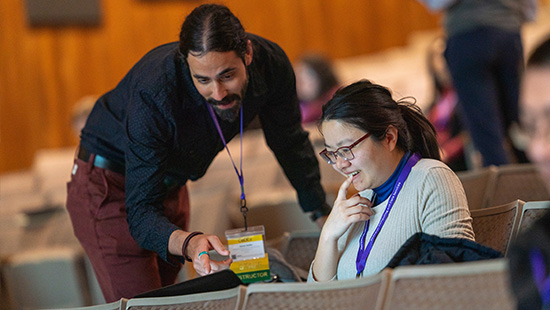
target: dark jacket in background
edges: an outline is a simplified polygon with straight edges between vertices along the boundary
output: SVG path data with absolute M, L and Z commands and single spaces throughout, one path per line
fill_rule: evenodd
M 443 238 L 433 235 L 422 233 L 416 233 L 408 239 L 389 262 L 387 267 L 394 268 L 398 266 L 407 265 L 440 264 L 473 261 L 497 258 L 502 257 L 502 254 L 498 251 L 467 239 L 453 238 Z

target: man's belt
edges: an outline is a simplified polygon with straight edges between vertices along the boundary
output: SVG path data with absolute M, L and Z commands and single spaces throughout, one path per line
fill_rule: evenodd
M 100 155 L 96 154 L 93 162 L 93 166 L 101 168 L 115 172 L 124 175 L 125 173 L 125 169 L 124 165 L 119 164 Z M 78 153 L 77 158 L 82 160 L 88 163 L 92 154 L 87 150 L 80 145 Z

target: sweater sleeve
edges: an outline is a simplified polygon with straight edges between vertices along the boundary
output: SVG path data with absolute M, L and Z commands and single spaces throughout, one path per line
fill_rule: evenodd
M 318 281 L 314 278 L 313 271 L 313 265 L 315 261 L 314 259 L 310 265 L 310 267 L 307 280 L 308 283 L 323 283 Z M 336 281 L 337 279 L 337 275 L 334 275 L 331 279 L 326 282 L 329 282 Z
M 457 176 L 447 167 L 445 165 L 432 167 L 426 171 L 422 186 L 423 190 L 420 199 L 419 207 L 424 208 L 420 212 L 420 221 L 423 232 L 443 237 L 456 238 L 464 238 L 474 241 L 474 235 L 472 227 L 472 222 L 464 190 Z

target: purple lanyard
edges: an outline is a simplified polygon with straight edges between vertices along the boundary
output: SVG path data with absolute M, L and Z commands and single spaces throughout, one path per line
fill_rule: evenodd
M 550 278 L 546 271 L 544 259 L 542 252 L 538 249 L 534 248 L 529 252 L 529 256 L 531 263 L 531 267 L 534 280 L 540 294 L 541 299 L 543 308 L 550 306 Z
M 356 260 L 356 268 L 357 272 L 356 277 L 359 278 L 365 267 L 366 261 L 370 253 L 375 240 L 385 222 L 394 203 L 400 191 L 412 168 L 422 157 L 417 153 L 414 153 L 407 161 L 398 177 L 391 194 L 386 208 L 366 247 L 365 246 L 365 239 L 368 231 L 370 219 L 366 221 L 362 234 L 359 241 L 359 248 Z
M 247 215 L 248 209 L 246 205 L 246 202 L 244 190 L 244 176 L 242 170 L 243 146 L 243 107 L 241 107 L 240 112 L 240 154 L 241 152 L 240 161 L 240 169 L 237 169 L 232 157 L 230 151 L 228 147 L 219 123 L 211 105 L 207 103 L 208 109 L 215 125 L 219 135 L 229 156 L 239 180 L 241 189 L 241 211 L 243 215 L 244 220 L 244 224 L 245 232 L 247 229 Z

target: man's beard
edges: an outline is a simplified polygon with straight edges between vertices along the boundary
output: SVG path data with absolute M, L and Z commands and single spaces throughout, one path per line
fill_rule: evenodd
M 240 95 L 236 94 L 230 94 L 225 97 L 220 101 L 211 98 L 207 99 L 208 103 L 212 106 L 217 115 L 223 120 L 233 122 L 237 120 L 239 115 L 240 110 L 242 105 L 242 100 L 247 90 L 248 84 L 248 79 L 245 83 Z M 222 109 L 218 107 L 231 102 L 235 100 L 235 104 L 232 108 L 226 109 Z
M 226 121 L 233 122 L 238 118 L 239 112 L 242 105 L 242 99 L 238 94 L 233 94 L 227 96 L 220 101 L 215 100 L 211 98 L 207 102 L 212 106 L 217 115 L 222 119 Z M 235 101 L 235 105 L 228 109 L 222 109 L 218 106 L 232 102 Z

